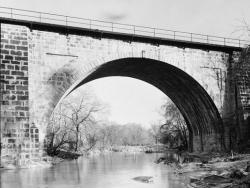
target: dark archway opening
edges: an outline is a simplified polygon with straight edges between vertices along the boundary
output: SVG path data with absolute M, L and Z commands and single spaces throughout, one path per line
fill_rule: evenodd
M 144 81 L 158 88 L 172 100 L 181 112 L 187 124 L 189 132 L 189 151 L 207 151 L 224 149 L 224 140 L 222 119 L 215 105 L 210 97 L 201 85 L 189 75 L 183 71 L 169 64 L 156 60 L 144 58 L 125 58 L 108 62 L 98 67 L 88 75 L 77 85 L 69 92 L 71 92 L 82 85 L 93 80 L 105 77 L 116 76 L 122 76 L 134 78 Z

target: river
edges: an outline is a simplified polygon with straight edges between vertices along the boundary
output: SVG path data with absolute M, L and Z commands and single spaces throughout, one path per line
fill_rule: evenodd
M 168 165 L 160 164 L 155 164 L 154 161 L 162 154 L 150 154 L 140 153 L 134 154 L 113 153 L 109 154 L 101 155 L 93 157 L 81 157 L 76 160 L 62 162 L 50 168 L 37 168 L 14 170 L 0 170 L 0 188 L 164 188 L 182 188 L 186 187 L 183 182 L 186 182 L 185 178 L 176 176 Z M 133 180 L 133 178 L 139 176 L 153 176 L 153 182 L 145 183 Z

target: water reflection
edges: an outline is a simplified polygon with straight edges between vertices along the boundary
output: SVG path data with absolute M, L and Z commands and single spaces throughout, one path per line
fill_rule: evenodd
M 145 188 L 149 187 L 154 188 L 163 187 L 168 188 L 180 188 L 185 187 L 183 183 L 185 178 L 178 177 L 172 172 L 170 168 L 163 164 L 155 164 L 154 161 L 159 158 L 162 154 L 146 154 L 142 153 L 138 154 L 130 154 L 114 153 L 112 154 L 102 155 L 97 157 L 83 158 L 83 157 L 76 160 L 63 162 L 51 168 L 45 168 L 23 169 L 14 171 L 12 170 L 7 171 L 7 170 L 0 172 L 0 188 L 14 188 L 18 187 L 23 188 L 36 188 L 34 187 L 43 188 L 78 188 L 82 187 L 93 188 L 134 188 L 134 187 L 141 188 Z M 144 183 L 133 180 L 133 178 L 139 176 L 153 176 L 153 183 Z

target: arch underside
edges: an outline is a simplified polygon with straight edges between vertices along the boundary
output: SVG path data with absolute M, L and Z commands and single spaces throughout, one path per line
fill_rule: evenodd
M 223 133 L 223 127 L 220 115 L 213 101 L 201 85 L 185 72 L 169 64 L 156 60 L 144 58 L 125 58 L 108 62 L 98 67 L 74 87 L 70 92 L 71 92 L 82 85 L 93 80 L 105 77 L 114 76 L 122 76 L 135 78 L 146 82 L 158 88 L 172 100 L 179 109 L 187 123 L 189 131 L 195 136 L 215 134 L 222 135 Z

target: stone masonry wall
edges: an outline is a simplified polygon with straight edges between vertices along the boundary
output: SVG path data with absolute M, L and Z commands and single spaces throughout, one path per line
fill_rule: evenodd
M 1 128 L 2 150 L 2 159 L 10 161 L 18 165 L 21 165 L 31 158 L 32 148 L 35 148 L 35 144 L 30 140 L 29 109 L 29 97 L 28 84 L 29 80 L 28 75 L 28 34 L 29 30 L 25 27 L 17 26 L 13 27 L 13 26 L 1 24 L 1 96 L 0 100 L 1 104 Z

